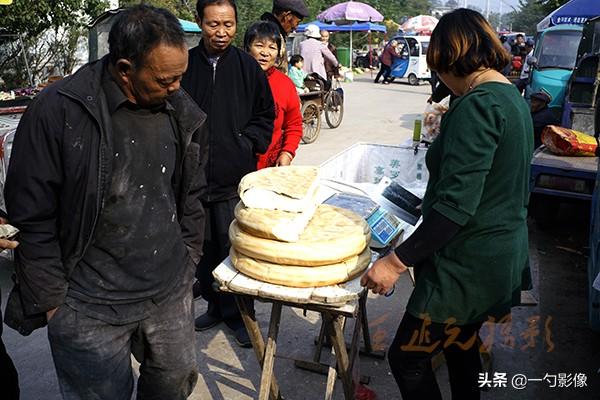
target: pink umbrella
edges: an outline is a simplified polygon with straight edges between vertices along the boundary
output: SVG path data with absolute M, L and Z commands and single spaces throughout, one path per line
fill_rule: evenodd
M 384 19 L 383 15 L 370 5 L 364 3 L 352 1 L 337 4 L 327 9 L 318 15 L 317 19 L 321 21 L 335 22 L 352 21 L 375 22 L 380 22 Z
M 424 33 L 426 32 L 431 33 L 434 29 L 438 22 L 437 18 L 427 15 L 418 15 L 420 16 L 413 17 L 409 19 L 403 24 L 401 25 L 401 29 L 405 32 L 411 32 Z

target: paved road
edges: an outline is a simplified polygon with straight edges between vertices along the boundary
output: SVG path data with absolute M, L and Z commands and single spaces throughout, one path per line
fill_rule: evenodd
M 507 372 L 509 377 L 520 372 L 531 378 L 542 378 L 546 374 L 584 372 L 588 374 L 588 385 L 596 384 L 594 390 L 568 388 L 546 389 L 541 382 L 532 383 L 523 392 L 499 387 L 483 394 L 482 399 L 598 399 L 598 369 L 600 365 L 600 335 L 592 333 L 587 327 L 586 238 L 587 220 L 585 204 L 564 205 L 559 218 L 549 231 L 541 231 L 531 222 L 531 257 L 536 286 L 532 294 L 540 301 L 537 306 L 515 308 L 512 326 L 493 327 L 494 372 Z M 346 112 L 342 125 L 337 130 L 323 129 L 316 143 L 301 146 L 296 161 L 300 164 L 318 164 L 358 141 L 397 144 L 404 142 L 411 137 L 413 122 L 422 111 L 430 86 L 413 87 L 403 84 L 373 85 L 366 75 L 345 86 Z M 196 334 L 200 375 L 192 399 L 209 399 L 243 400 L 256 398 L 260 374 L 253 351 L 238 348 L 226 327 L 220 325 L 212 330 Z M 20 373 L 24 400 L 55 400 L 60 398 L 45 331 L 41 330 L 25 338 L 5 327 L 4 339 Z M 407 276 L 403 276 L 392 298 L 369 297 L 368 310 L 373 340 L 379 348 L 385 349 L 393 337 L 411 290 L 411 284 Z M 318 333 L 319 319 L 313 312 L 303 316 L 302 311 L 285 309 L 282 319 L 278 351 L 288 356 L 308 358 L 312 355 L 314 336 Z M 290 359 L 277 359 L 275 369 L 284 395 L 291 400 L 323 398 L 325 377 L 295 369 Z M 379 399 L 400 399 L 399 393 L 385 361 L 362 357 L 360 365 L 362 374 L 371 376 L 370 388 L 376 391 Z M 10 264 L 4 263 L 0 269 L 0 281 L 4 305 L 9 284 Z M 445 399 L 450 398 L 446 369 L 442 366 L 437 372 Z M 271 309 L 267 305 L 258 303 L 256 307 L 258 320 L 265 326 Z M 540 331 L 531 330 L 534 339 L 527 348 L 527 328 L 536 325 Z M 201 314 L 205 309 L 204 301 L 196 301 L 196 313 Z M 343 399 L 339 383 L 334 399 Z

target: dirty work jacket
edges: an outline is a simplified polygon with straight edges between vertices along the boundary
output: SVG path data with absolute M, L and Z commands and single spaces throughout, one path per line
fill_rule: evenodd
M 109 58 L 105 57 L 81 68 L 77 73 L 50 86 L 40 93 L 27 109 L 16 132 L 5 189 L 6 202 L 9 219 L 20 231 L 18 238 L 20 244 L 16 251 L 16 270 L 26 314 L 42 313 L 63 304 L 68 288 L 69 277 L 80 260 L 93 237 L 95 227 L 110 184 L 113 153 L 111 135 L 112 129 L 105 97 L 101 88 L 101 79 Z M 177 204 L 177 217 L 188 252 L 194 262 L 198 262 L 201 254 L 204 231 L 204 212 L 200 199 L 206 188 L 204 171 L 207 155 L 207 134 L 203 127 L 206 116 L 184 91 L 180 90 L 168 99 L 174 109 L 173 117 L 177 123 L 178 145 L 177 164 L 178 172 L 172 182 Z

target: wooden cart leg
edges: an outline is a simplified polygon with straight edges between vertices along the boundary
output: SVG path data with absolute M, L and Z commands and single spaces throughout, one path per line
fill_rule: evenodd
M 359 298 L 359 309 L 362 313 L 361 324 L 362 324 L 363 338 L 365 350 L 366 352 L 371 353 L 373 350 L 370 337 L 370 333 L 368 325 L 367 311 L 366 304 L 367 299 L 368 291 L 364 291 Z
M 320 360 L 325 337 L 326 329 L 326 325 L 324 320 L 322 320 L 321 323 L 320 332 L 318 337 L 316 346 L 313 357 L 313 361 L 316 363 L 320 363 Z
M 326 389 L 325 400 L 332 400 L 333 394 L 334 389 L 337 376 L 337 368 L 336 370 L 337 363 L 337 359 L 338 358 L 334 357 L 334 360 L 330 362 L 328 368 Z M 325 313 L 321 313 L 324 331 L 328 331 L 328 338 L 330 336 L 329 332 L 333 332 L 333 326 L 332 321 L 330 317 L 326 317 Z M 334 346 L 333 348 L 332 346 L 331 351 L 333 355 L 336 355 Z
M 355 363 L 356 360 L 359 353 L 360 341 L 361 327 L 362 329 L 363 312 L 362 307 L 359 307 L 355 322 L 353 331 L 352 338 L 349 349 L 350 350 L 349 357 L 349 370 L 351 373 L 354 381 L 363 383 L 361 378 L 359 374 L 359 363 Z
M 241 316 L 250 338 L 253 348 L 261 369 L 263 368 L 266 350 L 264 340 L 257 321 L 256 321 L 254 313 L 250 309 L 245 297 L 241 296 L 234 296 L 240 312 Z M 282 399 L 276 379 L 272 377 L 270 388 L 270 400 L 280 400 Z
M 359 307 L 362 311 L 362 317 L 361 319 L 363 335 L 364 347 L 360 349 L 360 353 L 370 357 L 381 359 L 385 359 L 386 355 L 386 351 L 374 350 L 372 346 L 370 334 L 370 330 L 368 324 L 367 307 L 366 303 L 367 301 L 368 291 L 365 290 L 359 297 Z
M 323 313 L 324 318 L 328 320 L 328 330 L 335 354 L 337 362 L 338 372 L 342 380 L 346 400 L 354 400 L 354 384 L 351 373 L 349 369 L 349 361 L 344 338 L 343 327 L 345 318 L 342 316 L 333 316 L 328 313 Z
M 273 372 L 276 349 L 276 345 L 282 309 L 282 304 L 278 302 L 274 302 L 272 308 L 269 329 L 267 342 L 264 357 L 260 387 L 259 400 L 268 400 L 272 381 L 273 381 Z

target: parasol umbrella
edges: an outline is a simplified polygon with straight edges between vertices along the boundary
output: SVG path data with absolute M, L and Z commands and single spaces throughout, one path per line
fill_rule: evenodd
M 426 15 L 418 15 L 418 16 L 410 18 L 404 23 L 401 25 L 401 29 L 405 32 L 413 32 L 421 34 L 431 34 L 438 22 L 438 19 L 432 16 Z
M 346 21 L 351 22 L 355 21 L 370 22 L 380 22 L 384 19 L 383 15 L 370 5 L 361 2 L 349 1 L 348 2 L 340 3 L 333 6 L 320 13 L 317 17 L 318 20 L 338 23 Z
M 538 32 L 546 29 L 551 26 L 562 24 L 583 24 L 590 18 L 600 15 L 600 2 L 597 0 L 571 0 L 560 7 L 556 9 L 537 24 L 537 28 Z
M 339 25 L 346 23 L 352 23 L 356 21 L 363 22 L 380 22 L 384 19 L 383 15 L 370 5 L 361 2 L 351 1 L 337 4 L 327 9 L 318 15 L 317 14 L 317 19 L 321 21 L 334 22 Z M 352 65 L 352 31 L 350 31 L 350 65 Z

